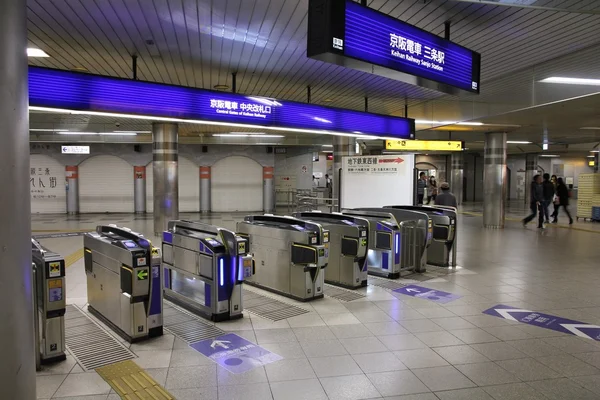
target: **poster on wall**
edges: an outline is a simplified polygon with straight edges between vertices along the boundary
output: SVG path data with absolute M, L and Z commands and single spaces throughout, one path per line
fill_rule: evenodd
M 414 154 L 403 154 L 399 155 L 369 156 L 354 156 L 344 157 L 342 163 L 341 208 L 372 207 L 379 207 L 390 204 L 407 205 L 413 205 L 413 172 L 415 164 Z
M 43 155 L 32 155 L 30 161 L 29 185 L 30 189 L 32 213 L 61 213 L 66 212 L 65 171 L 64 167 L 55 160 Z

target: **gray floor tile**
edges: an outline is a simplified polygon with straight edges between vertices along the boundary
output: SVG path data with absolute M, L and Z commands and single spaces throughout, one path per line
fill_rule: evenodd
M 470 305 L 447 305 L 445 308 L 452 312 L 454 314 L 458 316 L 472 316 L 481 315 L 482 311 L 479 307 L 474 306 Z
M 353 338 L 374 336 L 374 334 L 365 326 L 361 324 L 352 324 L 348 325 L 343 325 L 331 326 L 330 328 L 333 333 L 336 337 L 340 339 Z
M 475 383 L 474 383 L 453 366 L 444 366 L 440 367 L 417 369 L 412 370 L 419 379 L 432 391 L 441 391 L 475 387 Z
M 47 375 L 62 375 L 70 373 L 70 372 L 77 363 L 73 357 L 67 354 L 67 358 L 64 361 L 47 365 L 42 365 L 41 370 L 36 372 L 36 376 Z
M 319 380 L 317 379 L 306 380 L 288 381 L 271 383 L 271 389 L 274 399 L 275 400 L 328 400 L 327 396 Z
M 428 347 L 434 347 L 460 345 L 464 344 L 461 340 L 447 331 L 441 332 L 425 332 L 418 334 L 418 339 L 425 343 Z
M 595 367 L 600 369 L 600 352 L 592 352 L 590 353 L 579 353 L 573 354 L 573 356 Z
M 429 332 L 434 332 L 443 331 L 445 329 L 428 319 L 418 319 L 416 320 L 412 320 L 402 321 L 401 324 L 407 330 L 412 333 Z
M 545 338 L 541 340 L 564 351 L 571 354 L 592 352 L 596 352 L 600 351 L 600 349 L 594 341 L 587 339 L 583 339 L 576 336 L 564 336 L 560 337 Z
M 218 400 L 218 391 L 217 387 L 201 387 L 203 388 L 179 389 L 170 389 L 169 392 L 178 400 Z
M 417 308 L 414 308 L 423 315 L 428 318 L 444 318 L 455 317 L 456 315 L 447 309 L 443 307 L 439 306 L 440 307 Z
M 457 346 L 438 347 L 433 349 L 436 352 L 447 361 L 451 364 L 462 364 L 475 363 L 486 362 L 490 360 L 469 346 L 467 345 L 461 345 Z
M 414 349 L 425 348 L 428 346 L 420 340 L 416 335 L 410 334 L 405 334 L 401 335 L 380 336 L 379 340 L 384 344 L 386 348 L 392 351 L 410 350 Z
M 402 309 L 398 309 L 390 310 L 386 312 L 389 315 L 395 320 L 399 322 L 407 320 L 426 319 L 424 315 L 415 310 L 411 308 L 406 308 Z
M 291 329 L 299 342 L 311 342 L 327 340 L 332 340 L 337 339 L 329 327 L 325 326 L 317 326 L 313 327 L 299 327 Z
M 37 398 L 40 399 L 51 398 L 61 385 L 68 375 L 65 374 L 61 375 L 55 374 L 53 375 L 40 375 L 36 376 L 36 386 Z M 66 395 L 70 395 L 68 392 Z
M 475 326 L 480 328 L 491 327 L 503 326 L 508 325 L 507 321 L 501 318 L 496 317 L 487 315 L 480 315 L 478 316 L 467 316 L 463 317 L 463 319 Z M 465 329 L 462 327 L 460 328 L 447 328 L 450 329 Z
M 560 378 L 562 379 L 547 380 L 541 381 L 529 382 L 528 384 L 551 400 L 598 400 L 598 396 L 594 393 L 582 387 L 568 378 Z
M 334 377 L 321 378 L 320 381 L 330 400 L 354 400 L 374 398 L 379 397 L 380 394 L 372 383 L 365 375 L 361 374 L 362 375 L 357 375 Z
M 215 363 L 213 361 L 199 352 L 189 347 L 185 349 L 176 349 L 172 351 L 169 367 L 173 367 L 193 366 L 206 365 L 212 365 Z
M 357 312 L 353 312 L 354 316 L 362 323 L 385 322 L 393 321 L 393 319 L 387 314 L 376 307 L 375 306 L 375 310 Z
M 482 388 L 496 400 L 546 400 L 547 398 L 537 390 L 525 383 L 513 383 L 501 385 L 489 386 Z
M 547 343 L 541 339 L 531 339 L 512 341 L 506 342 L 511 346 L 532 357 L 539 357 L 564 354 L 564 352 L 558 348 Z
M 396 321 L 388 321 L 386 322 L 380 322 L 366 323 L 364 324 L 367 329 L 376 336 L 396 335 L 410 333 Z
M 259 383 L 268 382 L 264 367 L 260 366 L 253 369 L 239 374 L 235 374 L 218 365 L 217 368 L 217 378 L 218 386 L 244 384 Z
M 448 365 L 448 362 L 431 349 L 427 348 L 422 348 L 420 349 L 397 351 L 393 353 L 410 369 L 435 367 Z
M 354 324 L 360 324 L 360 321 L 351 313 L 344 313 L 342 314 L 325 314 L 321 315 L 321 316 L 325 323 L 329 326 L 341 325 Z
M 132 360 L 139 366 L 144 369 L 149 368 L 165 368 L 169 367 L 171 358 L 171 354 L 172 350 L 147 350 L 141 351 L 137 350 L 135 354 L 139 357 Z
M 81 396 L 77 396 L 61 397 L 60 400 L 112 400 L 111 397 L 112 395 L 109 394 L 108 399 L 106 395 L 99 395 Z M 116 398 L 113 400 L 121 400 L 120 396 L 116 395 L 115 394 Z M 57 399 L 57 396 L 53 398 Z
M 256 383 L 250 384 L 224 386 L 220 386 L 218 389 L 218 393 L 219 399 L 236 400 L 265 400 L 272 399 L 271 389 L 268 383 Z
M 383 352 L 387 350 L 383 343 L 379 339 L 384 340 L 394 336 L 385 336 L 380 338 L 374 337 L 359 338 L 355 338 L 339 339 L 350 355 L 351 354 L 357 354 L 372 353 Z
M 479 388 L 469 388 L 467 389 L 462 389 L 447 391 L 435 392 L 436 396 L 441 400 L 494 400 L 491 396 L 486 393 L 483 389 Z
M 465 318 L 454 316 L 455 317 L 437 318 L 432 318 L 431 320 L 443 328 L 447 330 L 466 329 L 472 329 L 478 327 L 471 323 Z
M 136 355 L 138 351 L 161 350 L 170 350 L 173 348 L 175 336 L 171 334 L 166 333 L 161 336 L 149 339 L 139 343 L 133 343 L 130 348 Z
M 385 400 L 439 400 L 439 399 L 435 394 L 431 393 L 420 393 L 422 394 L 417 394 L 405 395 L 397 396 L 385 397 Z
M 286 342 L 284 343 L 273 343 L 261 345 L 261 347 L 286 359 L 299 358 L 307 358 L 299 342 Z
M 164 387 L 165 386 L 168 373 L 168 368 L 155 368 L 151 369 L 146 369 L 145 371 L 160 385 Z
M 403 371 L 386 372 L 367 374 L 367 376 L 379 392 L 384 396 L 393 396 L 410 394 L 423 393 L 430 391 L 417 376 L 408 370 Z
M 326 377 L 350 375 L 361 374 L 362 370 L 352 357 L 348 355 L 341 356 L 319 357 L 308 359 L 314 371 L 319 378 Z
M 72 374 L 66 377 L 54 395 L 54 397 L 80 396 L 91 395 L 104 394 L 108 395 L 110 391 L 110 386 L 95 372 L 86 372 L 88 373 Z
M 501 340 L 480 328 L 472 328 L 470 329 L 466 329 L 450 330 L 449 332 L 458 338 L 462 341 L 467 344 L 473 344 L 484 343 L 497 342 Z
M 456 368 L 479 386 L 497 385 L 502 384 L 520 382 L 520 379 L 515 375 L 509 372 L 492 362 L 485 362 L 487 363 L 466 364 L 456 365 Z
M 293 332 L 291 328 L 283 328 L 281 329 L 268 329 L 256 330 L 255 332 L 258 344 L 263 345 L 261 344 L 273 343 L 292 342 L 297 341 L 296 337 Z
M 266 365 L 265 367 L 269 382 L 286 381 L 295 380 L 317 378 L 308 360 L 306 359 L 285 359 Z
M 358 354 L 352 356 L 355 361 L 364 373 L 368 373 L 385 372 L 403 370 L 408 369 L 392 352 L 387 352 L 385 353 L 380 353 Z
M 525 332 L 518 326 L 501 326 L 503 327 L 482 328 L 487 331 L 487 332 L 504 341 L 515 340 L 530 339 L 534 337 Z
M 512 359 L 527 358 L 526 354 L 510 346 L 509 344 L 501 342 L 495 342 L 497 343 L 474 344 L 470 346 L 474 349 L 488 358 L 493 361 L 502 360 Z
M 600 370 L 592 366 L 569 354 L 563 354 L 563 355 L 540 357 L 537 358 L 538 361 L 563 375 L 568 377 L 573 376 L 578 376 L 600 374 Z
M 571 379 L 583 387 L 595 393 L 600 399 L 600 375 L 593 375 L 589 376 L 584 376 L 572 377 Z
M 496 364 L 515 375 L 524 381 L 530 381 L 548 379 L 553 379 L 561 377 L 560 374 L 542 364 L 538 361 L 532 358 L 528 359 L 509 360 L 497 361 Z
M 169 368 L 166 385 L 165 389 L 182 389 L 211 386 L 217 386 L 216 364 L 212 365 L 206 366 L 198 366 L 176 367 Z
M 329 340 L 313 342 L 302 342 L 301 345 L 302 348 L 307 357 L 321 357 L 343 355 L 348 354 L 346 350 L 339 340 L 333 339 L 334 340 Z
M 292 328 L 299 327 L 303 327 L 324 326 L 325 323 L 320 316 L 316 313 L 309 313 L 286 319 Z

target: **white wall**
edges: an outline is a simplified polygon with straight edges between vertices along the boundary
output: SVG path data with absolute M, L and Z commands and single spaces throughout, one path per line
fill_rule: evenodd
M 126 161 L 119 157 L 108 155 L 99 155 L 86 159 L 79 167 L 79 204 L 81 213 L 93 213 L 116 212 L 130 213 L 134 211 L 134 185 L 133 166 Z
M 31 213 L 66 213 L 65 168 L 60 162 L 44 154 L 31 154 L 30 159 L 30 179 L 31 209 Z
M 213 165 L 211 171 L 211 209 L 213 212 L 260 211 L 263 209 L 263 167 L 255 161 L 247 157 L 239 156 L 230 156 L 220 160 Z
M 313 163 L 312 158 L 313 156 L 312 149 L 303 147 L 297 148 L 293 148 L 287 147 L 287 154 L 275 154 L 275 168 L 274 172 L 275 176 L 295 176 L 296 180 L 296 189 L 305 190 L 310 190 L 312 187 Z

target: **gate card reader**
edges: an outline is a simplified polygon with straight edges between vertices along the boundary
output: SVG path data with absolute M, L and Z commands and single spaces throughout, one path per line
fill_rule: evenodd
M 164 297 L 189 310 L 215 321 L 222 321 L 242 317 L 243 306 L 242 301 L 242 282 L 252 275 L 252 258 L 249 254 L 250 248 L 248 239 L 228 230 L 204 223 L 181 220 L 169 222 L 167 231 L 163 232 Z
M 427 264 L 445 267 L 450 266 L 450 252 L 452 249 L 455 238 L 456 222 L 457 214 L 455 208 L 444 208 L 436 206 L 384 206 L 390 208 L 423 212 L 429 216 L 431 228 L 431 242 L 427 250 Z
M 162 335 L 163 330 L 161 276 L 160 267 L 160 250 L 152 246 L 151 242 L 138 233 L 115 225 L 99 225 L 95 232 L 85 233 L 84 238 L 84 255 L 88 295 L 89 311 L 109 325 L 117 333 L 130 342 L 140 341 L 148 338 Z
M 65 269 L 64 257 L 41 246 L 36 240 L 32 238 L 32 260 L 35 267 L 35 286 L 37 302 L 34 306 L 36 311 L 34 315 L 37 319 L 38 332 L 35 337 L 39 339 L 40 361 L 44 364 L 66 359 L 65 348 L 65 321 L 64 317 L 66 304 Z
M 322 271 L 327 265 L 328 261 L 329 241 L 329 232 L 319 224 L 287 216 L 259 215 L 245 217 L 244 221 L 237 223 L 237 233 L 250 238 L 250 245 L 254 258 L 254 275 L 245 282 L 301 301 L 307 301 L 323 297 L 324 275 Z
M 329 259 L 324 278 L 325 282 L 352 289 L 367 286 L 367 255 L 369 235 L 369 221 L 365 219 L 337 213 L 323 213 L 318 211 L 293 213 L 294 217 L 319 224 L 330 233 Z

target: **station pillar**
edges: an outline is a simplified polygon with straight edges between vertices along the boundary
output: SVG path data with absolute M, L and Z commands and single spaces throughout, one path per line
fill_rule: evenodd
M 484 227 L 492 229 L 503 229 L 505 220 L 505 204 L 507 185 L 507 169 L 506 162 L 507 152 L 506 133 L 502 132 L 485 133 L 484 171 L 483 172 L 483 192 L 484 197 L 483 214 L 483 221 Z
M 2 346 L 2 358 L 0 362 L 0 385 L 3 399 L 36 400 L 36 384 L 34 348 L 34 327 L 31 246 L 31 212 L 29 180 L 30 156 L 28 123 L 27 34 L 26 2 L 22 0 L 1 0 L 0 5 L 0 99 L 0 120 L 2 124 L 0 131 L 0 184 L 3 188 L 0 212 L 1 227 L 0 232 L 0 261 L 2 268 L 0 279 L 0 342 Z
M 332 181 L 332 187 L 331 196 L 334 200 L 333 201 L 335 206 L 333 211 L 339 211 L 341 185 L 343 184 L 341 181 L 342 157 L 347 156 L 354 155 L 354 141 L 352 138 L 344 136 L 334 136 L 333 150 L 334 148 L 333 157 L 333 176 L 331 177 Z
M 525 167 L 525 196 L 524 200 L 525 204 L 529 205 L 531 201 L 531 182 L 533 181 L 533 177 L 538 173 L 538 154 L 526 154 Z
M 178 219 L 179 215 L 178 182 L 178 125 L 174 123 L 155 123 L 152 124 L 153 147 L 153 161 L 154 231 L 156 236 L 161 236 L 162 232 L 167 229 L 169 221 Z
M 67 208 L 67 214 L 79 214 L 79 200 L 78 179 L 79 181 L 78 172 L 78 166 L 65 166 L 66 174 L 66 186 Z
M 211 166 L 200 166 L 200 211 L 203 213 L 209 213 L 211 210 Z
M 263 211 L 266 213 L 270 213 L 274 212 L 274 167 L 266 167 L 266 165 L 263 169 Z
M 458 152 L 456 153 L 452 153 L 451 158 L 451 166 L 449 183 L 451 192 L 455 195 L 458 205 L 462 204 L 463 200 L 463 188 L 464 166 L 464 158 L 462 152 Z
M 134 209 L 135 213 L 141 214 L 146 212 L 146 166 L 134 166 Z

